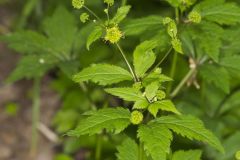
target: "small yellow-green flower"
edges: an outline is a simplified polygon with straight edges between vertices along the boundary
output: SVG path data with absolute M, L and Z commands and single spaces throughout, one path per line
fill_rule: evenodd
M 240 150 L 236 152 L 235 156 L 236 160 L 240 160 Z
M 104 3 L 109 4 L 107 5 L 112 6 L 114 4 L 114 0 L 104 0 Z
M 190 14 L 188 16 L 189 21 L 193 22 L 194 23 L 200 23 L 202 18 L 200 13 L 196 11 L 194 11 L 190 12 Z
M 89 20 L 89 15 L 86 13 L 82 13 L 80 16 L 80 20 L 82 23 L 86 23 L 87 20 Z
M 106 34 L 104 38 L 105 40 L 110 42 L 112 43 L 116 43 L 120 40 L 122 36 L 122 32 L 120 31 L 118 26 L 113 26 L 115 27 L 106 28 Z
M 130 119 L 132 124 L 136 125 L 140 124 L 143 120 L 143 114 L 140 112 L 135 110 L 135 112 L 134 110 L 131 114 L 131 119 Z
M 72 0 L 72 6 L 77 9 L 81 9 L 84 5 L 84 0 Z

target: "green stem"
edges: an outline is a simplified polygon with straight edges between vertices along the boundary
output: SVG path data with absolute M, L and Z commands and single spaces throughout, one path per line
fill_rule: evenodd
M 192 68 L 194 69 L 190 69 L 189 71 L 182 80 L 179 84 L 170 95 L 171 98 L 172 96 L 172 98 L 176 96 L 185 84 L 189 79 L 190 78 L 191 78 L 196 71 L 196 68 Z
M 139 145 L 139 160 L 145 160 L 145 156 L 144 152 L 143 143 L 140 142 Z
M 127 0 L 122 0 L 122 2 L 121 6 L 125 6 L 127 4 Z
M 38 141 L 38 128 L 37 130 L 39 121 L 40 107 L 40 78 L 36 78 L 34 81 L 33 92 L 33 98 L 32 115 L 32 138 L 31 149 L 31 153 L 34 155 L 36 153 Z
M 127 64 L 128 67 L 130 72 L 131 72 L 132 76 L 133 77 L 135 82 L 139 81 L 138 80 L 138 79 L 131 66 L 129 62 L 126 57 L 126 56 L 121 47 L 117 42 L 116 44 L 121 54 L 124 59 L 126 64 Z
M 95 156 L 95 160 L 101 160 L 101 156 L 102 144 L 102 135 L 100 134 L 101 135 L 97 135 L 96 139 L 97 137 L 96 142 L 96 147 Z
M 84 5 L 83 7 L 91 14 L 102 24 L 103 24 L 104 27 L 104 24 L 101 19 L 96 15 L 98 14 L 95 14 L 95 12 L 91 10 L 91 9 Z
M 164 56 L 161 60 L 162 61 L 158 61 L 160 62 L 148 73 L 154 72 L 153 71 L 158 68 L 167 57 L 171 52 L 173 48 L 171 47 Z
M 173 56 L 173 60 L 170 73 L 170 77 L 173 79 L 175 75 L 177 62 L 178 57 L 178 53 L 175 51 Z M 170 92 L 171 92 L 173 84 L 174 83 L 170 82 L 167 89 L 167 94 L 168 96 Z

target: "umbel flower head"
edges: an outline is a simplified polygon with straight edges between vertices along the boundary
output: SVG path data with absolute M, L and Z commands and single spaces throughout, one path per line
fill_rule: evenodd
M 72 0 L 72 6 L 77 9 L 81 9 L 82 8 L 84 4 L 84 0 Z
M 188 16 L 188 18 L 191 22 L 196 23 L 200 23 L 201 21 L 201 14 L 200 13 L 196 11 L 194 11 L 190 12 L 190 14 Z
M 89 19 L 89 15 L 86 13 L 82 13 L 80 16 L 80 20 L 82 23 L 86 23 Z
M 104 0 L 104 3 L 109 4 L 107 5 L 112 6 L 114 4 L 114 0 Z
M 112 26 L 114 27 L 106 28 L 106 34 L 104 38 L 105 40 L 110 42 L 111 43 L 116 43 L 120 40 L 122 36 L 122 32 L 120 30 L 118 26 Z
M 136 110 L 132 112 L 131 115 L 131 119 L 130 119 L 132 124 L 136 125 L 140 124 L 143 120 L 143 114 L 140 112 Z

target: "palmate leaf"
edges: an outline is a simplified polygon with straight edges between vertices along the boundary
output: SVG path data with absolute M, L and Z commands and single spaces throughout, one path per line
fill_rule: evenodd
M 216 22 L 220 24 L 232 25 L 240 22 L 240 8 L 237 4 L 233 3 L 225 3 L 225 1 L 223 0 L 206 0 L 201 3 L 198 4 L 195 9 L 199 10 L 201 13 L 202 18 L 204 18 L 210 21 Z
M 211 65 L 206 64 L 200 68 L 200 74 L 206 82 L 213 83 L 217 87 L 221 89 L 226 93 L 229 93 L 230 89 L 230 78 L 228 73 L 226 69 L 222 67 L 219 66 Z
M 101 27 L 100 26 L 96 26 L 89 36 L 87 40 L 87 44 L 86 44 L 88 51 L 90 49 L 90 45 L 94 42 L 100 38 L 101 38 L 101 37 L 103 33 L 103 31 Z
M 92 111 L 88 113 L 87 113 L 89 117 L 81 121 L 76 129 L 68 132 L 67 135 L 70 136 L 74 136 L 78 137 L 82 135 L 91 135 L 99 133 L 104 129 L 108 130 L 106 131 L 114 132 L 115 134 L 119 133 L 125 129 L 130 123 L 130 113 L 128 109 L 124 109 L 119 107 L 120 108 L 111 108 L 101 109 L 96 111 Z
M 64 7 L 58 7 L 55 11 L 53 15 L 45 20 L 43 24 L 44 28 L 44 30 L 46 33 L 48 37 L 48 41 L 51 46 L 52 49 L 53 47 L 55 51 L 64 55 L 69 55 L 71 52 L 72 46 L 75 40 L 75 38 L 77 31 L 77 26 L 76 21 L 72 13 L 68 12 Z
M 176 108 L 174 104 L 169 100 L 161 100 L 163 101 L 158 101 L 150 104 L 148 108 L 148 111 L 155 117 L 156 117 L 159 110 L 171 112 L 179 115 L 181 114 Z
M 113 95 L 123 99 L 123 100 L 130 101 L 134 101 L 145 100 L 144 96 L 142 94 L 138 89 L 134 88 L 129 88 L 125 87 L 127 88 L 111 88 L 105 89 L 105 91 Z
M 131 6 L 127 5 L 127 6 L 120 7 L 117 11 L 116 15 L 115 15 L 111 21 L 113 23 L 117 24 L 121 22 L 127 15 L 130 10 Z
M 117 147 L 118 153 L 116 154 L 117 156 L 117 160 L 138 160 L 139 154 L 138 146 L 136 142 L 133 140 L 129 138 L 125 139 L 121 145 Z M 130 150 L 132 151 L 129 151 Z
M 73 80 L 78 83 L 90 80 L 91 81 L 97 83 L 99 83 L 99 85 L 108 85 L 116 83 L 127 80 L 132 80 L 132 78 L 131 74 L 127 71 L 120 67 L 107 64 L 97 64 L 93 65 L 84 69 L 80 72 L 75 75 L 74 74 Z
M 166 160 L 166 156 L 170 151 L 170 144 L 172 140 L 172 134 L 170 130 L 164 126 L 159 125 L 156 123 L 150 123 L 152 124 L 145 125 L 141 125 L 138 130 L 138 136 L 140 140 L 144 145 L 144 148 L 148 154 L 152 157 L 153 160 Z
M 128 20 L 123 27 L 123 32 L 124 30 L 125 35 L 129 36 L 130 35 L 136 35 L 140 34 L 145 31 L 151 28 L 157 28 L 155 27 L 161 28 L 162 26 L 163 17 L 155 15 L 151 15 L 151 16 L 135 19 Z
M 137 46 L 133 54 L 134 59 L 133 61 L 136 75 L 139 77 L 142 77 L 149 68 L 154 64 L 156 57 L 152 50 L 157 46 L 157 45 L 156 41 L 146 41 Z
M 190 139 L 195 139 L 207 143 L 221 152 L 224 152 L 224 148 L 223 147 L 217 138 L 217 137 L 214 136 L 213 133 L 206 129 L 203 124 L 202 121 L 194 117 L 190 116 L 180 115 L 182 116 L 164 116 L 156 119 L 149 123 L 151 126 L 152 122 L 153 124 L 157 123 L 158 125 L 162 125 L 181 135 L 186 137 Z
M 175 152 L 173 155 L 171 160 L 201 160 L 201 156 L 202 152 L 201 150 L 192 150 L 184 151 L 180 150 L 180 151 Z

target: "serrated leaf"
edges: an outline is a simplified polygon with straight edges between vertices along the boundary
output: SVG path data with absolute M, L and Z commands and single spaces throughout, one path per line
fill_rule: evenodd
M 144 100 L 144 98 L 142 94 L 138 89 L 134 88 L 129 88 L 125 87 L 127 88 L 111 88 L 105 89 L 106 92 L 118 97 L 124 99 L 122 100 L 131 101 L 135 101 Z
M 155 82 L 159 82 L 159 83 L 171 81 L 173 80 L 169 77 L 163 74 L 155 73 L 156 72 L 151 72 L 150 74 L 143 79 L 143 85 L 146 86 L 151 83 Z
M 129 138 L 128 138 L 126 139 L 125 139 L 121 145 L 117 147 L 118 152 L 117 155 L 117 160 L 138 160 L 139 154 L 138 146 L 136 142 L 133 140 Z M 131 149 L 131 152 L 128 150 Z
M 222 39 L 223 29 L 218 25 L 213 23 L 205 22 L 201 22 L 201 25 L 198 25 L 191 28 L 189 28 L 189 30 L 193 39 L 195 40 L 196 47 L 202 49 L 202 51 L 205 55 L 206 54 L 216 62 L 220 61 L 219 60 L 220 48 L 222 44 L 221 37 Z M 199 34 L 200 33 L 202 34 Z
M 230 78 L 228 73 L 226 69 L 222 67 L 213 65 L 208 65 L 206 64 L 200 68 L 200 74 L 203 78 L 205 80 L 210 83 L 212 83 L 217 87 L 221 89 L 226 93 L 229 93 L 230 91 Z
M 143 99 L 136 101 L 133 106 L 134 109 L 144 109 L 148 107 L 149 103 L 146 99 Z
M 7 81 L 11 83 L 21 79 L 23 78 L 27 78 L 28 79 L 40 77 L 44 75 L 47 71 L 47 70 L 53 66 L 51 65 L 55 63 L 54 61 L 50 61 L 54 58 L 49 55 L 47 56 L 42 56 L 28 55 L 30 56 L 25 56 L 21 58 L 17 65 L 17 66 L 7 79 Z M 46 62 L 42 63 L 41 63 L 41 59 Z
M 153 103 L 149 105 L 148 110 L 154 117 L 156 117 L 159 110 L 168 111 L 168 112 L 172 112 L 179 115 L 181 114 L 176 108 L 174 104 L 169 100 L 161 100 L 163 101 L 158 101 Z
M 89 117 L 81 121 L 76 129 L 68 132 L 67 135 L 70 136 L 74 136 L 78 137 L 82 135 L 91 135 L 99 133 L 104 129 L 111 132 L 114 131 L 115 134 L 119 133 L 125 129 L 130 123 L 130 113 L 128 109 L 124 109 L 119 107 L 120 108 L 108 108 L 102 109 L 95 111 L 91 111 L 91 113 L 88 113 Z
M 190 139 L 195 139 L 207 143 L 218 150 L 223 153 L 224 151 L 224 149 L 217 137 L 213 135 L 213 133 L 206 129 L 204 126 L 202 121 L 194 117 L 190 116 L 180 115 L 182 116 L 165 116 L 158 118 L 150 123 L 156 123 L 160 125 L 163 125 L 168 128 L 181 135 L 186 137 Z
M 232 25 L 240 22 L 240 8 L 237 4 L 233 3 L 224 3 L 224 1 L 220 0 L 219 1 L 213 0 L 206 0 L 201 3 L 199 3 L 196 7 L 196 9 L 200 10 L 201 12 L 202 17 L 210 21 L 216 22 L 220 24 Z
M 74 42 L 77 31 L 77 28 L 76 21 L 72 13 L 71 13 L 63 7 L 58 7 L 55 11 L 53 15 L 45 20 L 44 19 L 43 27 L 44 25 L 44 30 L 48 37 L 48 41 L 51 46 L 55 50 L 57 54 L 61 54 L 67 56 L 71 53 L 72 46 Z
M 145 125 L 141 125 L 138 130 L 138 136 L 140 140 L 144 145 L 144 148 L 148 154 L 152 157 L 153 160 L 166 160 L 166 156 L 170 151 L 170 144 L 172 140 L 172 134 L 169 129 L 156 123 L 150 123 L 152 124 Z
M 157 92 L 159 88 L 159 82 L 158 82 L 154 81 L 156 82 L 150 83 L 148 86 L 147 85 L 145 90 L 146 96 L 149 100 L 151 100 L 155 97 Z
M 135 72 L 138 77 L 142 77 L 149 68 L 154 64 L 156 57 L 152 50 L 157 46 L 157 45 L 156 41 L 146 41 L 137 46 L 133 54 L 134 60 L 133 60 Z
M 93 65 L 84 69 L 80 72 L 75 75 L 74 74 L 73 80 L 78 83 L 90 80 L 91 81 L 95 83 L 99 83 L 99 85 L 108 85 L 116 83 L 127 80 L 132 80 L 132 77 L 130 73 L 124 69 L 120 67 L 107 64 L 95 64 L 97 65 Z
M 32 31 L 19 31 L 21 32 L 17 32 L 5 35 L 1 39 L 9 44 L 9 47 L 17 51 L 18 52 L 25 54 L 40 53 L 48 53 L 50 52 L 46 49 L 48 46 L 46 37 L 36 32 Z
M 135 19 L 128 20 L 123 27 L 123 32 L 124 30 L 125 35 L 136 35 L 140 34 L 145 31 L 151 28 L 155 28 L 158 27 L 158 28 L 162 27 L 162 22 L 163 18 L 160 16 L 155 15 L 151 15 L 151 16 Z
M 87 40 L 86 46 L 88 50 L 90 49 L 90 45 L 94 42 L 100 38 L 101 38 L 101 37 L 103 33 L 103 31 L 101 27 L 100 26 L 96 26 L 92 32 L 90 34 Z
M 180 150 L 180 151 L 175 152 L 173 155 L 171 160 L 201 160 L 201 156 L 202 152 L 201 150 L 192 150 L 184 151 Z
M 220 60 L 220 64 L 223 66 L 234 69 L 239 70 L 240 70 L 240 62 L 239 64 L 240 60 L 240 56 L 236 56 L 238 55 L 234 56 L 225 57 Z
M 117 11 L 116 15 L 115 15 L 111 21 L 112 23 L 119 24 L 127 15 L 130 10 L 131 6 L 127 5 L 127 6 L 120 7 Z

